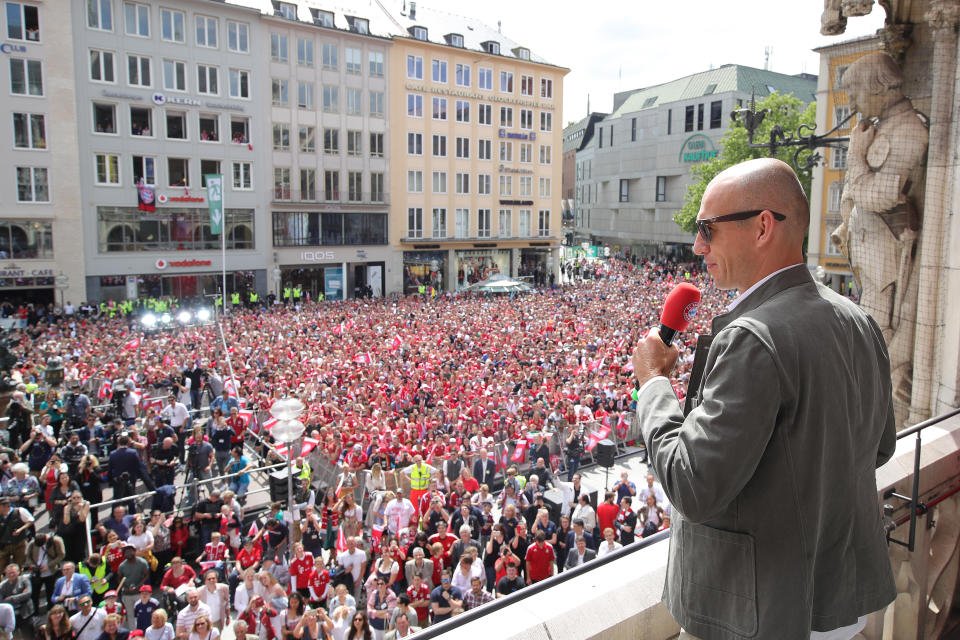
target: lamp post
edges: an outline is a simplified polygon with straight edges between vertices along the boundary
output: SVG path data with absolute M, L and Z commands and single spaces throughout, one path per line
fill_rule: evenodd
M 306 426 L 297 419 L 305 411 L 305 406 L 299 399 L 287 397 L 276 401 L 270 408 L 271 415 L 279 421 L 271 430 L 273 437 L 286 445 L 288 465 L 287 472 L 288 506 L 292 527 L 293 521 L 293 463 L 292 444 L 303 435 Z M 292 556 L 292 545 L 288 545 L 288 558 Z
M 281 289 L 282 273 L 279 267 L 275 267 L 272 271 L 272 275 L 274 283 L 276 294 L 277 299 L 281 299 Z
M 60 294 L 60 308 L 63 309 L 64 305 L 64 290 L 68 287 L 69 283 L 69 276 L 65 274 L 61 273 L 54 278 L 56 288 Z

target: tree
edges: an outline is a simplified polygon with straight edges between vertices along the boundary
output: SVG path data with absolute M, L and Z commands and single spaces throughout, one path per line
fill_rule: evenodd
M 694 221 L 699 211 L 702 197 L 709 182 L 724 169 L 748 159 L 769 157 L 768 149 L 749 148 L 746 130 L 739 118 L 729 129 L 720 142 L 720 153 L 715 157 L 690 168 L 695 180 L 688 188 L 683 208 L 673 216 L 676 223 L 687 232 L 695 233 Z M 808 124 L 812 129 L 816 121 L 816 103 L 811 101 L 805 108 L 802 101 L 790 94 L 772 93 L 756 102 L 756 110 L 769 109 L 765 118 L 754 134 L 754 142 L 768 142 L 771 129 L 778 124 L 787 134 L 795 134 L 800 124 Z M 797 147 L 783 147 L 778 149 L 774 156 L 794 167 L 793 157 Z M 809 199 L 812 171 L 798 171 L 798 176 Z

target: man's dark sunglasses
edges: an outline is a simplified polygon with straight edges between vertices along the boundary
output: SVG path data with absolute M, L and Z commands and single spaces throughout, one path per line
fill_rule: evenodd
M 712 239 L 712 233 L 709 225 L 723 222 L 745 220 L 759 215 L 765 211 L 770 211 L 776 221 L 782 221 L 786 219 L 786 216 L 768 209 L 756 210 L 737 212 L 709 218 L 694 220 L 699 234 L 705 242 L 709 243 Z

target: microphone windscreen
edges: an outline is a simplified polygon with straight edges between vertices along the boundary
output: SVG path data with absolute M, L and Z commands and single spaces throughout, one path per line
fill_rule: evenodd
M 701 297 L 701 293 L 697 287 L 687 282 L 681 282 L 668 295 L 664 303 L 660 319 L 661 324 L 678 332 L 685 331 L 690 322 L 695 318 Z

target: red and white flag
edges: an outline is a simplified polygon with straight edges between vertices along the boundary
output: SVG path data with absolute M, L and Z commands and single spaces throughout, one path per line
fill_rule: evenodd
M 618 434 L 621 439 L 625 438 L 627 433 L 628 427 L 628 422 L 625 418 L 625 413 L 620 413 L 616 426 L 616 430 Z
M 261 428 L 266 431 L 270 431 L 274 425 L 278 423 L 279 419 L 272 417 L 264 422 Z
M 158 412 L 162 410 L 164 405 L 164 397 L 144 397 L 140 402 L 142 410 L 147 411 L 153 409 Z
M 515 462 L 522 462 L 525 456 L 526 451 L 529 441 L 525 438 L 517 440 L 514 452 L 509 459 Z
M 364 352 L 354 357 L 354 362 L 360 364 L 373 364 L 373 355 L 369 352 Z
M 239 397 L 238 390 L 239 385 L 235 379 L 231 378 L 232 379 L 227 379 L 224 383 L 224 389 L 227 390 L 229 397 Z
M 587 443 L 584 449 L 588 452 L 593 450 L 597 445 L 600 441 L 605 438 L 595 431 L 592 431 L 588 434 Z
M 106 400 L 110 397 L 112 389 L 112 385 L 109 380 L 105 380 L 102 384 L 98 391 L 97 397 L 101 400 Z
M 140 337 L 135 337 L 123 344 L 123 349 L 130 351 L 135 350 L 139 347 L 140 343 Z
M 627 364 L 623 367 L 623 371 L 628 372 L 633 372 L 634 370 L 634 365 L 632 359 L 627 362 Z
M 344 332 L 344 323 L 341 322 L 334 326 L 332 330 L 332 333 L 339 336 L 342 336 Z
M 503 445 L 500 454 L 496 460 L 496 466 L 495 470 L 505 470 L 509 467 L 508 454 L 508 449 L 506 445 Z
M 402 346 L 403 342 L 399 335 L 396 335 L 393 340 L 389 351 L 395 351 Z
M 242 409 L 238 411 L 238 416 L 243 423 L 245 429 L 252 430 L 256 431 L 256 423 L 254 419 L 254 414 L 252 410 Z M 253 428 L 250 426 L 253 425 Z
M 313 438 L 304 438 L 300 454 L 302 456 L 308 455 L 319 443 L 319 441 Z M 285 458 L 287 455 L 287 445 L 284 443 L 277 443 L 275 446 L 276 452 Z
M 336 542 L 336 549 L 338 553 L 342 553 L 347 551 L 347 546 L 344 533 L 342 528 L 338 529 L 338 534 Z

